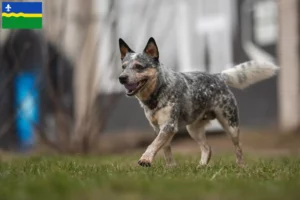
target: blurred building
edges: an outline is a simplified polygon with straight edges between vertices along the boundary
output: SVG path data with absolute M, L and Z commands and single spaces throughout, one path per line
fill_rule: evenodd
M 284 59 L 283 53 L 280 58 L 277 49 L 282 53 L 293 42 L 285 43 L 281 41 L 279 24 L 292 27 L 291 22 L 297 23 L 297 0 L 162 0 L 139 1 L 135 0 L 121 1 L 117 0 L 43 0 L 43 31 L 28 32 L 35 35 L 30 37 L 24 33 L 15 38 L 12 32 L 5 30 L 0 30 L 1 47 L 1 77 L 6 77 L 10 69 L 9 58 L 5 53 L 12 39 L 20 46 L 29 41 L 37 48 L 26 55 L 31 63 L 36 62 L 41 66 L 50 65 L 50 71 L 42 71 L 46 77 L 50 74 L 52 86 L 58 90 L 62 90 L 61 102 L 66 106 L 72 117 L 82 115 L 85 105 L 90 104 L 89 96 L 94 95 L 98 99 L 110 101 L 109 97 L 124 92 L 117 79 L 121 70 L 118 43 L 118 37 L 123 38 L 134 51 L 142 51 L 149 37 L 154 37 L 157 42 L 163 64 L 177 71 L 188 71 L 197 70 L 217 73 L 236 64 L 250 60 L 265 60 L 280 64 L 279 59 Z M 293 107 L 289 105 L 288 98 L 280 98 L 285 91 L 285 96 L 293 98 L 293 105 L 297 102 L 297 86 L 293 87 L 293 91 L 289 92 L 288 74 L 294 74 L 294 86 L 300 73 L 294 68 L 299 68 L 296 60 L 288 71 L 286 67 L 284 78 L 280 79 L 284 84 L 278 91 L 278 77 L 269 79 L 242 91 L 233 90 L 237 98 L 240 109 L 241 125 L 247 128 L 274 128 L 284 121 L 289 121 L 288 116 Z M 106 132 L 139 131 L 146 131 L 151 130 L 142 110 L 136 100 L 122 96 L 114 102 L 107 121 Z M 51 111 L 51 105 L 46 103 L 48 97 L 46 93 L 43 100 L 44 110 L 49 110 L 41 116 L 43 124 L 50 133 L 55 130 L 55 125 Z M 13 106 L 4 106 L 11 101 L 13 91 L 11 86 L 5 87 L 3 80 L 0 80 L 2 90 L 5 94 L 1 101 L 1 113 L 9 113 L 14 112 Z M 295 127 L 300 122 L 299 117 L 293 115 L 294 122 L 288 127 Z M 51 63 L 46 63 L 42 60 L 54 55 L 55 59 L 51 59 Z M 6 125 L 6 118 L 1 115 L 0 126 Z M 217 130 L 221 127 L 214 122 L 210 130 Z M 91 72 L 95 74 L 91 84 L 88 76 Z M 289 13 L 285 19 L 281 18 L 282 12 Z M 4 135 L 13 135 L 13 130 L 6 131 Z M 95 87 L 90 94 L 85 89 L 90 87 Z M 288 34 L 296 30 L 285 29 Z M 292 4 L 295 12 L 289 12 Z M 284 10 L 280 9 L 283 5 L 287 5 Z M 35 51 L 45 54 L 39 56 Z M 299 35 L 298 29 L 294 35 Z M 287 44 L 282 45 L 278 49 L 278 44 Z M 288 65 L 285 61 L 284 66 Z
M 279 36 L 278 21 L 278 2 L 274 0 L 200 0 L 172 1 L 168 0 L 160 1 L 138 1 L 130 0 L 125 2 L 109 1 L 114 9 L 104 9 L 101 24 L 102 30 L 101 34 L 100 69 L 106 74 L 112 74 L 116 67 L 120 66 L 120 61 L 111 60 L 118 56 L 117 37 L 122 37 L 135 51 L 141 51 L 149 37 L 153 36 L 157 41 L 161 56 L 161 61 L 167 66 L 179 71 L 186 71 L 197 70 L 217 73 L 236 64 L 249 60 L 264 60 L 277 63 L 277 45 Z M 251 128 L 264 128 L 277 127 L 278 121 L 278 108 L 277 77 L 260 83 L 243 91 L 233 90 L 237 98 L 240 108 L 241 126 Z M 119 130 L 118 125 L 123 128 L 130 129 L 134 127 L 148 127 L 147 122 L 143 116 L 143 112 L 135 101 L 124 97 L 117 106 L 108 126 L 111 130 Z M 110 75 L 104 78 L 101 91 L 110 93 L 122 90 L 118 86 L 117 79 L 112 79 Z M 213 123 L 212 130 L 219 129 L 218 123 Z M 124 117 L 127 113 L 131 113 L 132 118 Z

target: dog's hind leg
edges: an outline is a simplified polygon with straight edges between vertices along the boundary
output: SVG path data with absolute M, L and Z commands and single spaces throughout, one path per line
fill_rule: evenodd
M 224 129 L 231 139 L 233 143 L 235 150 L 236 157 L 236 161 L 239 166 L 243 166 L 243 154 L 241 146 L 239 140 L 239 130 L 238 111 L 235 103 L 235 105 L 232 104 L 227 110 L 222 110 L 222 112 L 217 112 L 217 118 L 220 123 Z
M 205 130 L 205 126 L 209 123 L 209 120 L 201 120 L 189 125 L 187 125 L 188 134 L 189 133 L 192 138 L 197 142 L 200 147 L 201 153 L 200 165 L 207 165 L 211 157 L 211 148 L 208 144 L 206 138 Z

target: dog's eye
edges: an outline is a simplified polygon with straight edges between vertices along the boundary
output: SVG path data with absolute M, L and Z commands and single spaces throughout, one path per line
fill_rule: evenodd
M 141 65 L 137 64 L 135 66 L 136 69 L 141 70 L 145 68 Z
M 126 67 L 126 65 L 122 65 L 122 69 L 125 69 Z

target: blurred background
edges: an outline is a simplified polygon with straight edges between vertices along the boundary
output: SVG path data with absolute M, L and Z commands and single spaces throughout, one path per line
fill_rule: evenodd
M 240 112 L 242 135 L 245 139 L 245 143 L 257 144 L 258 140 L 263 143 L 273 137 L 276 144 L 281 144 L 285 135 L 297 135 L 300 122 L 299 42 L 300 30 L 299 22 L 300 4 L 298 0 L 149 0 L 145 1 L 129 0 L 43 0 L 43 30 L 0 30 L 0 148 L 4 150 L 25 152 L 43 146 L 61 153 L 120 152 L 149 144 L 154 136 L 153 132 L 144 115 L 143 111 L 135 98 L 127 98 L 118 80 L 121 68 L 118 39 L 122 37 L 133 50 L 141 52 L 150 37 L 154 37 L 158 46 L 163 64 L 177 71 L 191 71 L 196 70 L 217 73 L 236 64 L 250 60 L 263 60 L 273 62 L 281 67 L 280 75 L 241 91 L 232 89 L 238 101 Z M 213 122 L 208 130 L 208 135 L 223 137 L 221 127 L 217 122 Z M 176 138 L 176 142 L 187 141 L 185 130 L 181 130 Z M 293 137 L 286 145 L 296 141 Z

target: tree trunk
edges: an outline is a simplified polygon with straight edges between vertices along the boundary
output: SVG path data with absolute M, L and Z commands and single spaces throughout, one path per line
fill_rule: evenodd
M 281 69 L 279 77 L 279 93 L 278 91 L 280 103 L 279 107 L 280 115 L 280 127 L 283 132 L 290 132 L 295 130 L 299 128 L 300 116 L 300 111 L 299 80 L 299 26 L 299 12 L 298 8 L 299 0 L 279 0 L 279 15 L 280 31 L 279 46 L 278 50 L 280 65 Z

